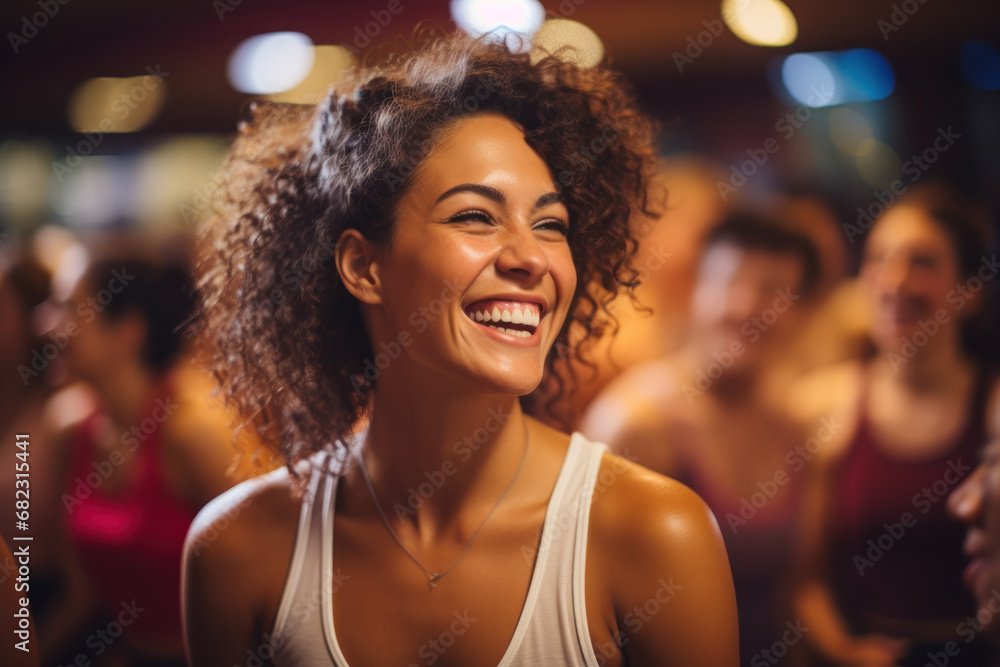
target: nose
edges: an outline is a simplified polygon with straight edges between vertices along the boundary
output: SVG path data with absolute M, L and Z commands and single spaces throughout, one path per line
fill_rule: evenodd
M 723 297 L 722 318 L 727 324 L 739 325 L 750 320 L 755 315 L 762 313 L 764 300 L 762 291 L 755 286 L 747 283 L 739 283 L 729 286 Z
M 876 269 L 876 285 L 886 291 L 895 292 L 900 290 L 907 280 L 909 273 L 909 268 L 907 263 L 902 257 L 890 257 L 881 262 Z
M 529 226 L 525 224 L 509 229 L 502 241 L 502 248 L 496 260 L 496 266 L 501 273 L 518 275 L 524 278 L 536 279 L 548 272 L 550 263 L 548 256 Z
M 987 470 L 984 465 L 979 465 L 949 496 L 947 502 L 948 511 L 955 518 L 967 524 L 974 524 L 980 515 L 983 504 L 983 489 Z

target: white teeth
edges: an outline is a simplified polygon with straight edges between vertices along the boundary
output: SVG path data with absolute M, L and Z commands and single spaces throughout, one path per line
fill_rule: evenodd
M 515 308 L 502 311 L 495 305 L 492 310 L 485 310 L 469 313 L 470 318 L 485 324 L 491 322 L 509 322 L 513 324 L 522 324 L 533 327 L 538 327 L 540 322 L 540 312 L 532 308 Z M 529 331 L 522 331 L 512 328 L 506 328 L 489 325 L 493 328 L 521 337 L 528 337 L 533 333 Z

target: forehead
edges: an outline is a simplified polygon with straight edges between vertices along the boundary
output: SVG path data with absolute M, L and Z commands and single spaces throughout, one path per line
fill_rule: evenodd
M 707 248 L 702 258 L 701 271 L 702 278 L 708 277 L 720 280 L 734 279 L 738 276 L 745 277 L 750 274 L 760 277 L 766 281 L 796 283 L 800 273 L 804 272 L 803 259 L 798 255 L 790 251 L 774 251 L 751 247 L 745 247 L 727 240 L 721 240 Z
M 417 169 L 411 191 L 417 196 L 434 197 L 456 185 L 464 183 L 475 183 L 491 185 L 505 191 L 521 191 L 532 197 L 556 190 L 548 165 L 526 142 L 522 129 L 510 119 L 497 114 L 478 114 L 456 120 L 443 129 L 437 141 Z
M 952 248 L 951 239 L 945 230 L 938 224 L 920 207 L 909 205 L 899 205 L 886 212 L 871 231 L 868 242 L 872 246 L 909 246 L 932 247 L 947 252 Z

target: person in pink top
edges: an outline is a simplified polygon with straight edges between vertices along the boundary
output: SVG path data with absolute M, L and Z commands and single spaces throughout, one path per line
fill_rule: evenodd
M 193 300 L 191 279 L 181 263 L 155 260 L 133 250 L 114 248 L 83 263 L 73 261 L 75 253 L 66 256 L 56 291 L 63 311 L 57 330 L 67 332 L 68 343 L 62 359 L 73 378 L 82 380 L 94 391 L 95 409 L 66 434 L 68 472 L 59 499 L 70 544 L 72 577 L 64 605 L 67 609 L 91 610 L 91 621 L 81 629 L 82 645 L 64 650 L 96 661 L 114 658 L 130 665 L 184 664 L 179 601 L 182 546 L 191 521 L 206 502 L 232 485 L 227 471 L 238 453 L 231 443 L 225 415 L 210 408 L 190 363 L 183 356 L 183 328 L 191 313 Z

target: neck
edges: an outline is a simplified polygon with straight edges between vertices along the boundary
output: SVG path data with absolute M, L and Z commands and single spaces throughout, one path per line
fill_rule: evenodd
M 124 364 L 110 370 L 106 376 L 94 381 L 98 389 L 102 406 L 112 421 L 122 428 L 127 428 L 140 422 L 153 386 L 157 379 L 156 375 L 139 364 Z
M 953 329 L 941 331 L 938 335 L 930 339 L 927 344 L 909 356 L 899 352 L 883 355 L 887 363 L 886 368 L 892 370 L 895 382 L 917 392 L 951 392 L 973 371 L 971 363 L 961 351 L 957 335 Z
M 703 382 L 706 376 L 711 383 L 704 392 L 720 403 L 730 405 L 753 403 L 760 392 L 756 391 L 760 378 L 760 374 L 757 367 L 743 367 L 738 370 L 723 365 L 727 360 L 726 355 L 716 356 L 697 345 L 688 347 L 689 352 L 684 354 L 685 358 L 701 360 L 691 364 L 689 374 L 697 382 Z M 719 374 L 714 379 L 711 374 Z
M 441 526 L 453 520 L 469 506 L 476 506 L 476 515 L 485 507 L 492 507 L 517 472 L 525 454 L 527 424 L 517 396 L 470 391 L 448 377 L 434 376 L 425 369 L 409 368 L 399 360 L 378 379 L 371 423 L 366 435 L 365 463 L 380 503 L 391 520 L 411 521 L 429 534 L 439 531 Z M 362 483 L 358 484 L 355 477 L 354 488 L 368 495 Z

